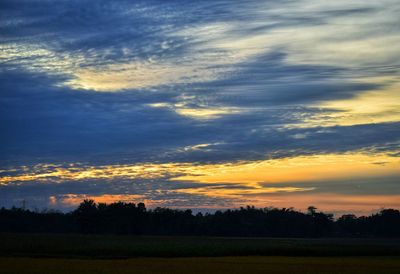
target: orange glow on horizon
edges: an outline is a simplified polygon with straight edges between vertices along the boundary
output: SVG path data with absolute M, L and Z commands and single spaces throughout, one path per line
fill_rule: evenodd
M 0 178 L 0 185 L 19 184 L 26 182 L 35 182 L 39 183 L 71 181 L 124 179 L 125 180 L 149 180 L 149 185 L 153 180 L 165 181 L 165 185 L 170 181 L 178 182 L 178 187 L 167 190 L 168 194 L 173 194 L 178 196 L 151 197 L 146 194 L 137 194 L 133 193 L 92 195 L 78 194 L 69 194 L 49 197 L 49 205 L 77 206 L 83 199 L 92 199 L 97 202 L 106 203 L 121 201 L 128 202 L 144 202 L 150 207 L 170 205 L 192 196 L 214 199 L 216 203 L 208 202 L 196 206 L 204 208 L 238 207 L 250 204 L 260 207 L 272 206 L 281 207 L 292 207 L 303 209 L 310 205 L 314 205 L 328 211 L 333 208 L 337 211 L 353 210 L 358 212 L 385 207 L 400 207 L 400 195 L 349 195 L 341 193 L 318 193 L 318 184 L 330 180 L 347 181 L 356 178 L 367 178 L 392 175 L 396 176 L 400 175 L 400 158 L 382 154 L 371 154 L 355 153 L 353 154 L 335 154 L 304 156 L 260 161 L 210 164 L 176 163 L 93 166 L 86 166 L 75 164 L 60 166 L 50 164 L 21 169 L 9 170 L 10 174 L 18 172 L 26 172 L 21 174 L 10 175 Z M 179 182 L 192 182 L 193 186 L 179 188 Z M 314 182 L 316 187 L 304 187 L 299 183 Z M 276 183 L 291 183 L 289 186 L 277 186 Z M 224 200 L 222 204 L 217 203 Z
M 0 184 L 6 185 L 12 182 L 37 181 L 45 181 L 50 180 L 55 181 L 99 179 L 114 179 L 118 178 L 135 179 L 155 179 L 167 176 L 173 177 L 169 180 L 188 181 L 203 183 L 245 183 L 253 185 L 260 182 L 269 182 L 273 183 L 286 182 L 297 182 L 312 181 L 324 179 L 333 179 L 350 178 L 359 176 L 400 175 L 400 158 L 381 154 L 370 155 L 358 153 L 356 154 L 336 154 L 316 155 L 248 162 L 207 164 L 177 163 L 154 164 L 150 163 L 127 165 L 87 166 L 80 166 L 73 164 L 67 167 L 58 165 L 47 164 L 34 166 L 31 170 L 25 168 L 21 169 L 22 174 L 4 176 L 0 178 Z
M 239 183 L 245 183 L 268 182 L 274 183 L 285 182 L 295 182 L 314 181 L 324 179 L 334 179 L 349 178 L 357 176 L 367 176 L 389 174 L 400 174 L 400 159 L 384 155 L 370 155 L 358 153 L 359 154 L 335 154 L 304 156 L 271 160 L 260 161 L 240 164 L 205 166 L 199 166 L 192 174 L 175 178 L 178 180 L 191 180 L 206 183 L 224 182 Z

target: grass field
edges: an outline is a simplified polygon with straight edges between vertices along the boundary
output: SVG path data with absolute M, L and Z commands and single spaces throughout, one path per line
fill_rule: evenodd
M 99 273 L 133 273 L 137 274 L 152 273 L 161 273 L 170 274 L 188 273 L 192 274 L 200 273 L 204 274 L 225 273 L 229 274 L 242 273 L 250 274 L 265 273 L 311 274 L 316 273 L 355 274 L 359 273 L 361 274 L 400 273 L 400 262 L 399 258 L 382 257 L 384 258 L 368 257 L 278 257 L 274 256 L 266 257 L 253 256 L 249 257 L 225 257 L 175 258 L 141 258 L 114 260 L 67 259 L 41 258 L 0 258 L 1 273 L 6 274 L 17 273 L 22 274 L 29 273 L 48 274 L 58 273 L 62 274 L 71 273 Z
M 343 273 L 400 273 L 400 239 L 298 239 L 234 238 L 186 237 L 157 237 L 58 235 L 24 234 L 0 234 L 0 273 L 137 273 L 233 273 Z
M 204 237 L 146 237 L 124 236 L 88 235 L 70 235 L 16 234 L 0 234 L 0 256 L 29 257 L 93 258 L 121 258 L 144 257 L 204 257 L 227 256 L 301 256 L 305 257 L 312 256 L 400 256 L 400 239 L 288 239 L 266 238 L 226 238 Z

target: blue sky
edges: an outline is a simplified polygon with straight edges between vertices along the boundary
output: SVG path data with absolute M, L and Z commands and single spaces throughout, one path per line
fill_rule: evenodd
M 333 212 L 369 212 L 384 207 L 399 207 L 400 189 L 400 50 L 400 2 L 392 0 L 373 1 L 243 1 L 234 4 L 230 1 L 29 1 L 1 0 L 0 5 L 0 74 L 0 206 L 20 205 L 23 199 L 32 207 L 70 208 L 85 197 L 101 201 L 145 201 L 152 206 L 207 208 L 236 207 L 247 204 L 262 206 L 293 206 L 302 209 L 311 204 Z

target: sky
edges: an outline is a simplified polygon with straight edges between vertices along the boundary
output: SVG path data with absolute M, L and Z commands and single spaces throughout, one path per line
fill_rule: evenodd
M 32 209 L 73 209 L 84 199 L 93 199 L 98 202 L 145 202 L 148 207 L 189 208 L 208 211 L 251 205 L 259 207 L 292 207 L 301 211 L 312 205 L 326 212 L 368 214 L 384 208 L 400 208 L 400 2 L 396 0 L 365 1 L 361 0 L 192 1 L 18 0 L 0 0 L 0 206 L 8 207 L 25 205 Z

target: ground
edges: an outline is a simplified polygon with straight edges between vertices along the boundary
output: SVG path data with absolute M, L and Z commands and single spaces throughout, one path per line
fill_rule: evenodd
M 0 234 L 0 273 L 4 274 L 13 273 L 61 273 L 133 273 L 137 274 L 146 273 L 204 273 L 208 274 L 219 273 L 244 273 L 248 274 L 257 273 L 294 273 L 298 274 L 329 273 L 375 273 L 400 273 L 400 240 L 396 239 L 298 239 L 232 238 L 188 237 L 147 237 L 113 236 L 55 235 L 25 234 Z
M 142 258 L 105 260 L 89 259 L 31 258 L 0 258 L 1 272 L 5 274 L 18 273 L 22 274 L 27 273 L 36 273 L 40 274 L 51 273 L 83 273 L 87 274 L 92 273 L 133 273 L 137 274 L 152 273 L 167 273 L 165 274 L 189 273 L 193 274 L 200 273 L 205 273 L 210 274 L 217 273 L 226 274 L 244 273 L 248 274 L 253 273 L 294 273 L 298 274 L 327 273 L 370 274 L 383 273 L 400 273 L 400 257 L 390 257 L 293 257 L 271 256 L 246 256 L 242 257 L 205 257 L 183 258 Z

